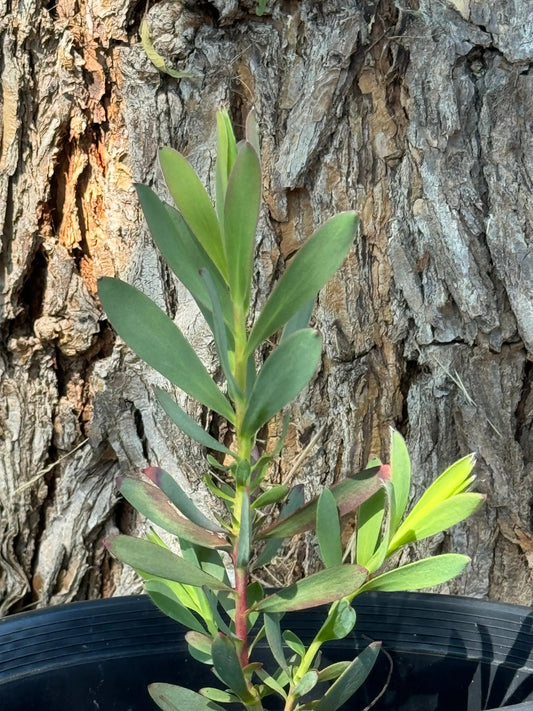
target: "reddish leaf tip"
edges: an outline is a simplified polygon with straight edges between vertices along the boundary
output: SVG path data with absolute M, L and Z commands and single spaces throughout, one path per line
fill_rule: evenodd
M 146 468 L 142 470 L 146 477 L 152 481 L 152 482 L 158 486 L 160 485 L 161 477 L 161 468 L 151 466 Z
M 121 474 L 117 476 L 115 481 L 117 490 L 118 489 L 120 489 L 125 478 L 125 476 Z
M 389 481 L 391 478 L 391 466 L 388 464 L 382 464 L 380 467 L 379 473 L 378 474 L 379 478 L 385 481 Z

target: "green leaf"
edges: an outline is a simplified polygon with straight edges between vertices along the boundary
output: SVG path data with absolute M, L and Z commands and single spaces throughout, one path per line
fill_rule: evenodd
M 313 711 L 337 711 L 345 702 L 349 700 L 365 681 L 373 667 L 381 647 L 381 642 L 372 642 L 368 647 L 363 650 L 345 670 L 319 701 Z
M 217 156 L 215 165 L 216 183 L 216 204 L 217 212 L 220 224 L 223 224 L 224 218 L 224 205 L 228 180 L 232 168 L 237 154 L 237 146 L 230 118 L 227 109 L 222 109 L 217 112 L 217 122 L 218 144 Z
M 156 194 L 147 186 L 136 184 L 136 188 L 142 209 L 153 239 L 169 266 L 194 298 L 201 309 L 207 321 L 211 324 L 211 308 L 209 296 L 199 274 L 201 268 L 211 272 L 227 325 L 231 328 L 233 323 L 233 312 L 227 286 L 217 269 L 179 212 L 174 208 L 162 202 Z
M 369 590 L 398 591 L 405 591 L 416 590 L 434 586 L 444 583 L 460 574 L 471 559 L 465 555 L 449 553 L 423 559 L 382 574 L 370 580 L 358 590 L 357 594 Z
M 288 667 L 283 649 L 283 644 L 280 626 L 280 621 L 281 615 L 277 613 L 265 613 L 263 617 L 265 631 L 269 648 L 275 660 L 281 669 L 288 672 Z
M 247 348 L 247 355 L 252 354 L 256 347 L 289 321 L 289 319 L 314 298 L 342 263 L 355 237 L 358 219 L 354 212 L 345 212 L 337 215 L 329 220 L 312 235 L 297 253 L 271 294 L 250 335 Z
M 147 482 L 141 481 L 130 477 L 126 477 L 121 481 L 120 492 L 133 507 L 152 522 L 172 534 L 209 548 L 218 548 L 229 545 L 226 537 L 215 532 L 204 529 L 178 513 L 163 491 Z
M 113 556 L 137 570 L 155 576 L 177 582 L 198 587 L 206 585 L 212 589 L 230 591 L 228 586 L 167 549 L 145 540 L 125 535 L 117 535 L 108 540 L 107 546 Z
M 466 519 L 480 507 L 485 498 L 481 493 L 460 493 L 427 509 L 424 516 L 419 515 L 411 522 L 407 518 L 406 525 L 402 525 L 390 543 L 389 548 L 389 554 L 406 544 L 423 539 L 441 532 Z
M 199 690 L 200 694 L 213 701 L 218 701 L 221 703 L 228 703 L 237 702 L 238 698 L 232 694 L 226 691 L 217 688 L 211 687 L 205 687 Z
M 242 425 L 242 433 L 252 436 L 269 420 L 288 403 L 307 385 L 315 371 L 320 359 L 321 349 L 321 341 L 317 333 L 311 329 L 304 329 L 293 334 L 280 344 L 268 358 L 259 373 L 251 394 L 248 407 Z
M 193 691 L 186 688 L 160 682 L 151 684 L 147 687 L 151 697 L 162 711 L 224 711 L 223 707 Z
M 409 496 L 411 480 L 411 468 L 409 454 L 404 440 L 400 434 L 396 431 L 391 429 L 391 479 L 393 486 L 394 493 L 395 511 L 394 516 L 391 520 L 391 528 L 392 532 L 396 532 L 407 506 Z
M 263 508 L 270 505 L 275 504 L 284 499 L 287 495 L 289 491 L 289 487 L 285 485 L 275 485 L 268 489 L 258 496 L 252 504 L 252 508 L 257 509 Z
M 176 597 L 173 591 L 164 580 L 154 579 L 149 579 L 145 581 L 145 590 L 154 604 L 167 616 L 184 626 L 203 634 L 207 633 L 203 626 L 193 613 L 182 604 Z
M 203 655 L 211 657 L 212 645 L 212 639 L 208 635 L 194 631 L 190 631 L 185 634 L 185 638 L 189 646 L 198 651 Z
M 219 526 L 208 518 L 198 509 L 171 475 L 164 470 L 158 467 L 146 467 L 143 472 L 168 498 L 189 520 L 198 526 L 213 532 L 219 533 L 223 531 Z
M 350 666 L 350 662 L 345 661 L 341 661 L 333 664 L 319 671 L 319 677 L 318 681 L 321 683 L 322 682 L 330 681 L 336 679 Z
M 314 670 L 310 670 L 302 677 L 296 686 L 293 692 L 293 695 L 296 699 L 306 695 L 314 688 L 318 681 L 318 672 Z
M 260 142 L 255 110 L 253 108 L 248 114 L 246 120 L 245 133 L 246 137 L 246 141 L 251 144 L 257 155 L 260 159 Z
M 325 488 L 322 491 L 318 499 L 316 513 L 316 532 L 322 560 L 326 568 L 342 565 L 342 549 L 340 524 L 335 497 L 329 489 Z
M 355 625 L 356 619 L 356 612 L 347 600 L 341 600 L 333 604 L 324 623 L 317 636 L 321 643 L 331 640 L 343 639 L 351 632 Z
M 384 481 L 383 485 L 385 493 L 385 514 L 384 521 L 381 528 L 380 539 L 375 551 L 373 555 L 369 558 L 364 566 L 372 574 L 381 567 L 385 560 L 389 556 L 388 550 L 391 533 L 391 521 L 394 515 L 394 509 L 395 503 L 393 493 L 393 486 L 391 481 Z M 359 560 L 357 563 L 362 564 Z
M 340 516 L 344 516 L 357 508 L 380 488 L 383 474 L 381 467 L 375 467 L 361 472 L 346 479 L 330 489 L 335 498 Z M 283 538 L 292 536 L 312 528 L 315 524 L 316 516 L 317 498 L 315 498 L 298 509 L 293 513 L 285 516 L 278 521 L 259 532 L 258 538 Z
M 102 277 L 98 283 L 98 292 L 103 306 L 109 319 L 117 332 L 137 355 L 189 395 L 223 416 L 231 422 L 235 421 L 235 415 L 227 399 L 218 388 L 191 346 L 170 318 L 152 301 L 140 291 L 126 283 L 114 278 Z
M 299 610 L 330 603 L 341 598 L 352 594 L 357 591 L 366 579 L 367 571 L 359 565 L 342 565 L 323 570 L 304 579 L 266 598 L 255 606 L 256 610 L 267 612 L 279 612 Z
M 295 485 L 290 492 L 286 504 L 281 508 L 280 518 L 282 519 L 288 516 L 303 505 L 304 501 L 303 485 Z M 253 566 L 254 568 L 258 568 L 267 565 L 276 554 L 283 543 L 283 538 L 270 537 L 263 550 L 257 558 Z
M 160 163 L 167 185 L 177 207 L 192 231 L 227 282 L 228 276 L 228 269 L 218 219 L 210 198 L 201 182 L 191 166 L 181 154 L 171 148 L 162 148 L 159 154 Z
M 234 644 L 228 637 L 220 635 L 214 639 L 212 646 L 212 653 L 213 663 L 216 673 L 226 686 L 238 696 L 245 703 L 251 699 L 251 695 L 248 689 Z
M 228 181 L 224 210 L 224 242 L 228 265 L 230 289 L 234 303 L 242 305 L 244 312 L 248 311 L 253 264 L 254 245 L 261 198 L 261 172 L 258 155 L 250 143 L 245 143 L 239 150 Z
M 284 328 L 280 339 L 280 343 L 293 333 L 299 330 L 307 328 L 315 305 L 315 297 L 307 303 L 296 313 L 289 319 Z
M 386 494 L 382 488 L 360 506 L 358 514 L 356 550 L 356 559 L 358 564 L 365 566 L 372 557 L 377 547 L 381 530 L 385 510 Z
M 300 638 L 296 634 L 290 630 L 286 630 L 282 633 L 282 637 L 286 645 L 301 658 L 305 655 L 306 649 L 304 644 Z
M 184 433 L 206 448 L 226 454 L 234 456 L 232 452 L 208 433 L 173 400 L 165 391 L 157 386 L 154 390 L 157 400 L 167 414 L 179 428 Z
M 257 674 L 263 683 L 265 685 L 270 689 L 281 696 L 282 698 L 287 699 L 287 694 L 284 689 L 282 685 L 275 678 L 270 675 L 263 669 L 258 669 Z

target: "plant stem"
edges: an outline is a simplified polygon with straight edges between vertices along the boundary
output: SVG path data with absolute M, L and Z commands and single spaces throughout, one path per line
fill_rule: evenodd
M 241 666 L 244 668 L 249 663 L 248 652 L 247 629 L 248 622 L 246 613 L 247 607 L 247 594 L 248 572 L 246 568 L 235 568 L 235 587 L 237 594 L 235 613 L 235 632 L 237 636 L 242 642 L 242 647 L 240 656 Z

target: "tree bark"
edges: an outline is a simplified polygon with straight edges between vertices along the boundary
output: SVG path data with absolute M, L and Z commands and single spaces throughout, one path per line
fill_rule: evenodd
M 136 577 L 109 559 L 101 541 L 111 530 L 144 530 L 115 494 L 115 476 L 153 464 L 171 471 L 204 510 L 212 506 L 202 483 L 203 453 L 168 422 L 153 401 L 152 386 L 164 383 L 116 338 L 102 313 L 96 293 L 96 278 L 115 274 L 141 288 L 169 312 L 217 377 L 212 340 L 193 303 L 165 268 L 150 239 L 136 200 L 133 181 L 146 182 L 168 198 L 157 163 L 157 148 L 168 144 L 183 152 L 206 181 L 210 177 L 215 155 L 215 111 L 227 104 L 240 135 L 247 112 L 255 106 L 261 131 L 265 198 L 257 243 L 256 304 L 258 308 L 286 263 L 313 229 L 338 210 L 357 209 L 363 222 L 349 259 L 318 298 L 314 321 L 324 338 L 323 362 L 309 389 L 292 407 L 287 449 L 271 477 L 304 482 L 309 494 L 365 465 L 372 455 L 387 456 L 389 425 L 400 429 L 408 440 L 417 492 L 460 455 L 477 451 L 478 489 L 487 494 L 487 503 L 473 520 L 422 546 L 422 551 L 456 550 L 473 555 L 471 568 L 445 590 L 530 604 L 533 539 L 531 530 L 533 291 L 531 183 L 533 179 L 533 12 L 530 4 L 499 0 L 323 0 L 269 0 L 267 13 L 257 16 L 255 0 L 141 3 L 91 0 L 5 1 L 0 18 L 0 220 L 2 224 L 0 338 L 0 613 L 138 590 Z M 284 551 L 266 582 L 298 575 L 316 565 L 315 543 L 310 535 Z M 159 70 L 149 61 L 138 34 L 145 13 L 154 47 L 169 67 L 193 71 L 198 78 L 178 80 Z M 181 401 L 215 433 L 223 433 L 223 423 Z M 279 428 L 276 422 L 265 435 L 268 444 Z

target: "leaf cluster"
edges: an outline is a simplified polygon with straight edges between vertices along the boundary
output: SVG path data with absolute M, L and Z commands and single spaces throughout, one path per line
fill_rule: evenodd
M 246 709 L 261 711 L 265 697 L 276 695 L 286 711 L 336 711 L 365 680 L 379 652 L 379 643 L 372 643 L 353 660 L 320 669 L 320 649 L 324 643 L 350 635 L 356 622 L 352 599 L 365 590 L 411 590 L 439 584 L 462 572 L 469 558 L 448 553 L 380 573 L 387 560 L 403 547 L 437 533 L 469 516 L 481 503 L 482 496 L 471 492 L 473 457 L 466 457 L 447 469 L 408 512 L 411 467 L 405 444 L 399 433 L 392 432 L 391 465 L 374 464 L 305 501 L 301 485 L 269 485 L 267 476 L 270 464 L 282 450 L 287 424 L 274 451 L 255 454 L 261 429 L 308 385 L 321 359 L 321 343 L 318 334 L 307 326 L 315 297 L 347 255 L 357 230 L 357 216 L 351 211 L 334 216 L 307 239 L 287 267 L 259 314 L 250 315 L 255 238 L 261 207 L 261 175 L 258 132 L 253 113 L 247 120 L 245 140 L 237 143 L 227 111 L 217 113 L 218 151 L 215 169 L 216 194 L 214 203 L 185 157 L 171 148 L 160 151 L 160 166 L 176 206 L 165 205 L 149 187 L 137 185 L 139 199 L 152 235 L 166 262 L 193 297 L 212 332 L 225 382 L 216 383 L 181 331 L 162 309 L 140 291 L 119 279 L 104 278 L 99 281 L 99 295 L 110 322 L 134 352 L 188 396 L 227 419 L 234 438 L 228 446 L 203 429 L 166 390 L 156 389 L 155 395 L 163 410 L 185 434 L 225 459 L 222 463 L 208 454 L 208 463 L 221 471 L 222 481 L 211 472 L 204 477 L 209 490 L 222 502 L 226 515 L 207 517 L 169 474 L 157 466 L 144 469 L 144 477 L 126 476 L 120 480 L 120 494 L 154 525 L 176 538 L 180 553 L 170 550 L 154 529 L 146 540 L 118 534 L 107 542 L 111 554 L 140 572 L 152 601 L 165 613 L 188 629 L 186 637 L 192 657 L 211 666 L 220 686 L 194 691 L 166 684 L 152 684 L 150 694 L 160 708 L 169 711 L 214 711 L 237 701 Z M 268 564 L 286 540 L 310 530 L 314 532 L 324 569 L 269 595 L 252 578 L 252 570 Z M 286 613 L 328 604 L 329 613 L 319 631 L 308 647 L 290 630 L 282 631 L 281 619 Z M 356 514 L 357 534 L 345 550 L 341 542 L 341 515 Z M 255 647 L 264 638 L 271 650 L 273 671 L 252 660 Z M 280 513 L 272 519 L 273 508 L 279 505 Z

